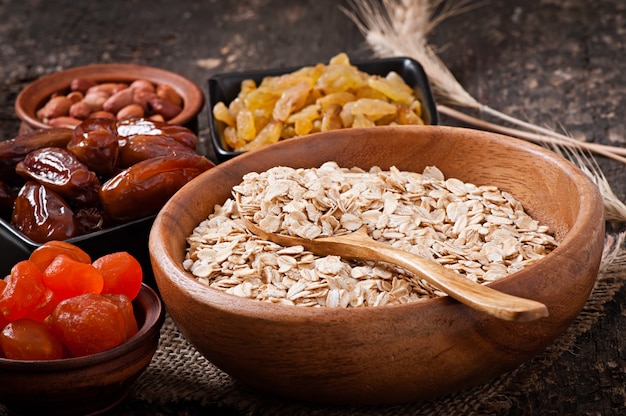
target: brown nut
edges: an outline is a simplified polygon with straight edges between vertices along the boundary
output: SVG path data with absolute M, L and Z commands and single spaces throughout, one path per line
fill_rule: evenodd
M 98 84 L 97 83 L 97 82 L 91 79 L 83 78 L 76 78 L 71 81 L 70 88 L 73 91 L 77 91 L 82 93 L 85 94 L 88 89 Z
M 53 118 L 67 115 L 72 104 L 72 101 L 65 96 L 57 96 L 50 99 L 44 106 L 39 113 L 43 119 L 49 119 Z
M 117 112 L 116 119 L 119 120 L 123 120 L 133 118 L 139 118 L 144 117 L 145 111 L 144 113 L 144 109 L 140 104 L 133 103 L 124 107 Z
M 97 93 L 95 92 L 107 94 L 108 96 L 112 95 L 116 90 L 117 92 L 118 84 L 118 83 L 109 82 L 107 83 L 103 83 L 97 84 L 89 88 L 85 93 L 86 95 L 90 93 Z
M 71 100 L 74 103 L 81 101 L 84 98 L 84 94 L 82 92 L 78 91 L 71 91 L 67 96 L 67 98 Z
M 104 102 L 107 100 L 108 96 L 105 92 L 95 92 L 88 92 L 83 99 L 84 102 L 88 104 L 92 112 L 102 110 Z
M 143 79 L 137 79 L 130 84 L 130 87 L 135 89 L 136 90 L 140 90 L 144 91 L 155 92 L 155 87 L 153 83 L 147 80 Z
M 88 118 L 103 118 L 112 120 L 116 120 L 116 115 L 112 113 L 102 110 L 100 111 L 96 111 L 90 114 Z
M 108 111 L 115 114 L 120 110 L 128 105 L 133 103 L 133 89 L 129 88 L 125 88 L 117 92 L 108 98 L 103 104 L 103 110 Z
M 170 86 L 166 84 L 158 84 L 156 88 L 156 92 L 157 96 L 174 105 L 182 108 L 183 101 L 179 94 Z
M 159 97 L 155 97 L 149 100 L 149 105 L 154 113 L 159 114 L 163 116 L 165 120 L 169 120 L 173 118 L 179 114 L 182 110 L 182 108 L 174 105 L 167 101 Z
M 87 118 L 90 114 L 92 112 L 89 104 L 83 101 L 78 101 L 71 106 L 69 110 L 69 116 L 74 118 L 83 120 Z
M 59 128 L 73 128 L 80 124 L 81 120 L 73 117 L 67 116 L 59 116 L 61 117 L 50 118 L 47 124 L 52 127 Z
M 147 118 L 147 119 L 151 121 L 161 122 L 165 122 L 165 121 L 164 117 L 160 114 L 154 114 Z
M 135 89 L 133 95 L 133 102 L 137 104 L 141 105 L 145 112 L 149 107 L 149 100 L 157 96 L 154 91 L 152 91 L 141 89 Z

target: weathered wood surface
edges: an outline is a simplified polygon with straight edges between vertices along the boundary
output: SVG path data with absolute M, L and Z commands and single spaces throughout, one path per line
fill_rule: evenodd
M 346 3 L 329 0 L 301 1 L 277 0 L 223 1 L 174 0 L 109 2 L 77 2 L 66 0 L 0 0 L 0 140 L 16 136 L 20 124 L 12 108 L 18 92 L 28 83 L 45 74 L 71 66 L 108 62 L 127 62 L 158 66 L 186 75 L 204 88 L 209 76 L 218 72 L 289 66 L 325 61 L 338 52 L 345 51 L 355 60 L 372 56 L 358 30 L 338 7 Z M 564 129 L 576 137 L 604 144 L 623 144 L 626 140 L 626 4 L 618 0 L 515 0 L 475 2 L 481 6 L 445 21 L 432 34 L 430 43 L 441 48 L 439 55 L 469 92 L 484 104 L 535 123 L 557 129 Z M 605 305 L 604 313 L 597 323 L 537 379 L 537 388 L 522 393 L 507 415 L 622 414 L 626 406 L 626 290 L 623 286 L 614 299 Z M 149 413 L 154 414 L 236 414 L 225 409 L 211 409 L 192 404 L 147 409 L 140 403 L 127 402 L 115 414 Z M 598 158 L 619 199 L 626 200 L 626 171 L 621 163 Z M 199 117 L 201 139 L 208 138 L 206 110 Z M 457 124 L 443 116 L 442 124 Z

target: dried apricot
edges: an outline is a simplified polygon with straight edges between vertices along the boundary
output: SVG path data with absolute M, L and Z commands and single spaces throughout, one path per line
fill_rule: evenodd
M 103 283 L 102 294 L 122 294 L 132 300 L 136 297 L 140 290 L 143 277 L 143 273 L 141 265 L 136 258 L 127 252 L 120 251 L 102 256 L 93 262 L 93 266 L 100 272 L 103 277 Z
M 6 286 L 0 295 L 0 311 L 5 318 L 10 322 L 24 317 L 34 309 L 44 296 L 46 290 L 43 279 L 43 274 L 35 264 L 27 260 L 16 263 L 12 268 L 10 274 L 5 280 Z
M 102 295 L 117 305 L 122 311 L 124 315 L 126 322 L 126 326 L 127 330 L 125 339 L 128 339 L 134 335 L 138 332 L 138 325 L 135 317 L 134 312 L 133 306 L 131 300 L 126 296 L 122 294 L 106 294 Z
M 108 350 L 117 346 L 126 340 L 128 329 L 125 314 L 114 302 L 99 294 L 89 293 L 62 300 L 47 320 L 53 332 L 69 350 L 76 357 L 92 354 Z
M 67 255 L 77 261 L 88 264 L 91 263 L 91 258 L 84 250 L 73 244 L 62 241 L 52 240 L 43 244 L 34 250 L 30 255 L 29 260 L 37 265 L 43 273 L 57 255 L 62 254 Z
M 43 274 L 43 281 L 46 287 L 53 291 L 57 297 L 61 300 L 88 293 L 94 293 L 99 294 L 102 290 L 104 284 L 104 280 L 102 275 L 91 263 L 87 264 L 75 260 L 69 256 L 64 254 L 60 254 L 54 258 Z
M 0 346 L 6 358 L 17 360 L 50 360 L 63 358 L 63 345 L 48 326 L 48 325 L 42 322 L 29 319 L 19 319 L 5 326 L 0 333 Z

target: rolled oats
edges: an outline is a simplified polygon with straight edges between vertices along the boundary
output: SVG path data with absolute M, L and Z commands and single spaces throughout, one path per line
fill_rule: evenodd
M 188 238 L 188 252 L 182 266 L 208 286 L 239 296 L 269 302 L 312 307 L 360 307 L 398 304 L 446 295 L 423 280 L 389 264 L 346 260 L 336 256 L 317 256 L 300 247 L 283 247 L 261 239 L 247 231 L 240 216 L 250 218 L 266 230 L 308 238 L 345 234 L 365 225 L 372 238 L 440 263 L 481 284 L 489 283 L 532 264 L 552 251 L 558 244 L 547 228 L 528 215 L 513 196 L 493 186 L 478 186 L 453 178 L 446 179 L 441 171 L 432 165 L 420 173 L 401 171 L 392 166 L 387 172 L 375 167 L 367 171 L 356 168 L 341 168 L 334 162 L 327 162 L 318 168 L 304 169 L 277 167 L 264 172 L 247 174 L 240 185 L 233 187 L 233 195 L 194 230 Z

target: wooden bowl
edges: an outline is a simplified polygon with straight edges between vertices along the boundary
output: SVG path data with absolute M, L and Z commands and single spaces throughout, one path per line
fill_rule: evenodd
M 157 348 L 165 311 L 156 292 L 144 284 L 133 303 L 139 327 L 138 333 L 121 345 L 107 351 L 83 357 L 46 361 L 23 361 L 0 358 L 0 404 L 5 406 L 10 414 L 23 415 L 93 415 L 103 413 L 119 404 L 125 397 L 133 383 L 148 366 Z
M 131 82 L 137 79 L 146 79 L 154 83 L 162 83 L 170 85 L 182 97 L 184 102 L 182 111 L 175 117 L 169 120 L 168 123 L 186 126 L 197 132 L 197 115 L 202 109 L 204 105 L 204 95 L 202 91 L 195 83 L 183 76 L 161 68 L 131 64 L 96 64 L 71 68 L 42 77 L 28 85 L 19 93 L 15 103 L 15 110 L 19 118 L 23 121 L 22 132 L 26 132 L 30 129 L 49 128 L 49 126 L 40 120 L 36 114 L 38 109 L 42 107 L 49 99 L 52 94 L 60 92 L 67 93 L 73 79 L 80 77 L 94 80 L 98 82 Z
M 334 131 L 291 140 L 233 158 L 189 182 L 164 207 L 153 223 L 149 241 L 151 259 L 160 295 L 181 331 L 207 359 L 240 381 L 263 392 L 287 398 L 330 404 L 394 404 L 436 397 L 480 384 L 514 368 L 536 355 L 563 333 L 584 306 L 596 279 L 603 248 L 604 232 L 603 201 L 595 185 L 575 165 L 540 147 L 505 136 L 474 130 L 440 126 L 418 127 L 384 127 Z M 264 171 L 274 166 L 315 167 L 332 160 L 345 167 L 393 167 L 421 172 L 428 165 L 438 166 L 445 175 L 478 185 L 496 185 L 521 201 L 530 215 L 552 228 L 560 246 L 533 265 L 489 285 L 494 289 L 543 302 L 548 307 L 549 317 L 523 323 L 500 320 L 471 309 L 446 297 L 397 306 L 344 309 L 294 307 L 240 298 L 203 285 L 180 267 L 186 252 L 186 238 L 196 226 L 231 195 L 231 189 L 249 171 Z

